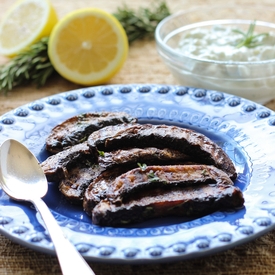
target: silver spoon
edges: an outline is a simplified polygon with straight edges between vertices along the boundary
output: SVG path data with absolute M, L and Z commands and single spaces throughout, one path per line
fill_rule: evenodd
M 0 185 L 5 192 L 13 199 L 18 200 L 29 201 L 33 203 L 40 214 L 45 224 L 53 242 L 63 275 L 73 274 L 71 275 L 80 274 L 95 274 L 72 243 L 69 242 L 65 237 L 61 229 L 47 206 L 41 198 L 46 195 L 48 188 L 48 184 L 45 175 L 36 158 L 24 145 L 17 141 L 12 139 L 8 139 L 1 144 L 0 151 Z

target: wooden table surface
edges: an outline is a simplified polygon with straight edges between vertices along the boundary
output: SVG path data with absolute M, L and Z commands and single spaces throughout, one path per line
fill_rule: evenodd
M 252 241 L 229 250 L 202 258 L 163 264 L 135 265 L 106 264 L 98 263 L 89 263 L 97 275 L 112 275 L 150 274 L 155 275 L 159 274 L 172 275 L 184 274 L 217 275 L 236 275 L 275 274 L 275 231 L 272 231 L 267 234 Z M 124 66 L 118 74 L 112 78 L 108 84 L 145 83 L 170 84 L 178 84 L 165 67 L 157 54 L 154 41 L 138 41 L 131 45 L 128 58 Z M 53 256 L 34 251 L 13 242 L 0 234 L 0 274 L 38 274 L 42 275 L 61 274 L 57 259 Z M 6 95 L 0 93 L 0 115 L 15 108 L 43 97 L 78 88 L 81 86 L 78 86 L 58 76 L 51 79 L 47 85 L 38 90 L 33 86 L 29 86 L 19 87 L 13 90 Z M 141 6 L 145 7 L 151 5 L 153 1 L 144 0 L 134 1 L 112 0 L 102 0 L 98 1 L 86 0 L 51 0 L 60 18 L 67 13 L 78 8 L 94 6 L 105 9 L 106 11 L 114 12 L 126 2 L 128 6 L 136 9 Z M 196 5 L 215 4 L 220 1 L 202 0 L 191 1 L 169 0 L 166 3 L 172 8 L 179 4 L 186 9 Z M 0 20 L 10 5 L 15 1 L 7 0 L 1 0 L 0 7 Z M 265 105 L 275 111 L 275 101 L 271 101 Z M 273 4 L 272 0 L 261 1 L 261 5 L 268 4 Z M 6 62 L 6 58 L 0 56 L 0 64 Z M 246 2 L 246 0 L 239 0 L 236 4 Z

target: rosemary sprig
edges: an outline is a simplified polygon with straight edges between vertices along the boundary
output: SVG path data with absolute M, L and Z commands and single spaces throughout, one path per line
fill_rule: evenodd
M 157 25 L 161 20 L 171 14 L 165 2 L 161 2 L 159 6 L 153 7 L 152 6 L 152 10 L 147 8 L 140 8 L 137 12 L 133 10 L 128 8 L 126 5 L 122 8 L 118 8 L 117 12 L 113 14 L 120 22 L 125 30 L 130 44 L 136 40 L 147 38 L 152 38 Z
M 48 37 L 46 37 L 31 46 L 29 50 L 21 53 L 12 59 L 6 64 L 0 66 L 0 91 L 6 92 L 13 89 L 15 87 L 23 84 L 34 83 L 39 87 L 43 86 L 53 73 L 56 72 L 50 61 L 47 53 L 48 43 Z M 142 8 L 136 12 L 125 6 L 122 8 L 118 8 L 117 12 L 113 15 L 120 21 L 126 32 L 129 43 L 131 43 L 136 40 L 146 38 L 153 38 L 154 32 L 157 25 L 160 21 L 170 14 L 169 10 L 165 3 L 161 2 L 158 6 L 151 10 L 147 8 Z
M 0 67 L 0 90 L 6 92 L 13 89 L 15 87 L 20 85 L 29 83 L 33 83 L 40 87 L 44 85 L 48 79 L 55 71 L 50 61 L 47 53 L 48 43 L 48 36 L 35 43 L 29 49 L 19 54 L 8 62 Z
M 263 36 L 267 36 L 269 35 L 268 33 L 254 34 L 253 35 L 256 23 L 256 20 L 254 20 L 250 25 L 247 32 L 246 33 L 238 29 L 234 29 L 233 31 L 242 35 L 243 37 L 243 39 L 235 46 L 238 48 L 240 48 L 244 46 L 248 48 L 253 48 L 258 46 L 262 44 L 260 43 L 259 42 L 259 37 Z

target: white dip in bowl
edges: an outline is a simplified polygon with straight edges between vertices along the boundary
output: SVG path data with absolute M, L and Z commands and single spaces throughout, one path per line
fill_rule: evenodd
M 187 14 L 184 12 L 178 12 L 164 19 L 157 27 L 155 35 L 156 39 L 158 52 L 170 71 L 181 85 L 220 91 L 232 94 L 249 99 L 262 104 L 266 103 L 275 97 L 275 24 L 263 21 L 259 21 L 238 19 L 224 19 L 204 21 L 186 25 L 183 18 Z M 250 27 L 255 24 L 252 35 L 260 34 L 250 46 L 237 46 L 244 38 Z M 243 34 L 239 33 L 240 30 Z

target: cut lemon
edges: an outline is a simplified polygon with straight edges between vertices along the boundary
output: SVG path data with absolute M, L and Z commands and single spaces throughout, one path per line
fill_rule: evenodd
M 45 36 L 49 36 L 52 29 L 57 22 L 58 21 L 56 13 L 50 2 L 47 0 L 20 0 L 13 5 L 8 11 L 4 17 L 0 25 L 0 54 L 7 56 L 13 56 L 21 52 L 26 49 L 32 44 L 36 42 Z
M 102 84 L 109 80 L 114 75 L 118 72 L 123 65 L 128 55 L 128 42 L 126 33 L 118 20 L 112 15 L 100 9 L 94 8 L 87 8 L 71 12 L 58 22 L 54 28 L 50 36 L 48 48 L 48 53 L 51 63 L 59 74 L 68 80 L 81 85 L 93 85 Z

